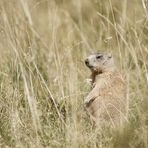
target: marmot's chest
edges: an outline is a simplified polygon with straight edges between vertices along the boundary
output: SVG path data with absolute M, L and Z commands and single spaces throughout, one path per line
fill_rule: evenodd
M 104 80 L 102 85 L 103 85 L 102 87 L 101 84 L 99 89 L 98 87 L 99 95 L 99 96 L 116 98 L 123 98 L 125 96 L 126 92 L 125 84 L 121 76 L 122 75 L 116 74 L 118 75 L 113 75 L 110 74 L 106 75 L 102 75 L 95 77 L 94 82 L 92 85 L 92 87 L 95 87 L 96 83 L 101 83 L 98 81 L 102 79 Z

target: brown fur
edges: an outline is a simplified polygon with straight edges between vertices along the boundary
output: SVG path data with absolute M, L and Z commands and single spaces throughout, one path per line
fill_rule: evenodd
M 95 122 L 97 124 L 103 124 L 105 123 L 110 124 L 114 126 L 121 124 L 122 122 L 126 120 L 126 87 L 123 79 L 122 78 L 121 74 L 115 70 L 111 70 L 107 71 L 107 69 L 105 72 L 99 73 L 92 71 L 91 80 L 92 78 L 92 87 L 93 87 L 91 91 L 86 98 L 85 102 L 87 111 L 88 111 L 91 117 Z

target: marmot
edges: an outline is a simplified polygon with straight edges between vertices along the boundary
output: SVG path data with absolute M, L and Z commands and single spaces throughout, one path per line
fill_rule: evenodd
M 97 124 L 102 124 L 106 123 L 110 125 L 114 126 L 118 125 L 124 121 L 127 120 L 126 115 L 127 100 L 126 99 L 126 86 L 124 81 L 121 75 L 117 70 L 115 65 L 113 56 L 109 53 L 94 53 L 96 54 L 92 54 L 86 58 L 85 62 L 86 66 L 90 68 L 91 72 L 91 83 L 92 89 L 85 99 L 84 102 L 87 110 L 92 118 L 95 122 Z

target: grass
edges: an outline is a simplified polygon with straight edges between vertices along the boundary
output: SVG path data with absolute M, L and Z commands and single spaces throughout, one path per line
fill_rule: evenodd
M 123 1 L 113 0 L 70 0 L 4 0 L 0 0 L 0 94 L 0 147 L 58 147 L 73 147 L 126 148 L 148 148 L 148 80 L 148 0 L 138 0 Z M 129 109 L 128 114 L 129 122 L 124 129 L 112 129 L 107 127 L 101 128 L 94 128 L 84 107 L 83 102 L 84 98 L 89 91 L 89 87 L 84 80 L 89 76 L 90 72 L 85 66 L 83 62 L 86 56 L 93 52 L 100 51 L 111 52 L 115 56 L 117 64 L 125 79 L 127 84 Z

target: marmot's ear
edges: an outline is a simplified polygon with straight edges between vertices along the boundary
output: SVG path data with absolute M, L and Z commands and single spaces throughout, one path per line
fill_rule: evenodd
M 112 58 L 112 53 L 108 53 L 108 58 Z

